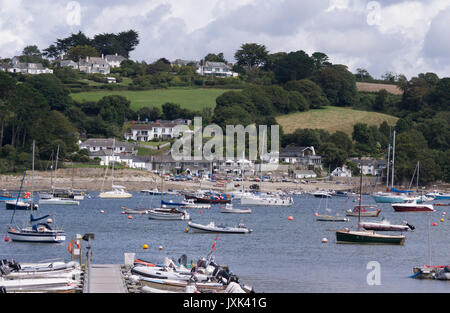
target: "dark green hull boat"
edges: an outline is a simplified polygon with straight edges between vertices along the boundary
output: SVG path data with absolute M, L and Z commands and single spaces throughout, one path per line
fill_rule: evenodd
M 362 244 L 384 244 L 399 245 L 403 245 L 405 241 L 405 236 L 401 235 L 392 235 L 378 234 L 372 231 L 357 231 L 344 230 L 340 231 L 336 231 L 336 243 Z

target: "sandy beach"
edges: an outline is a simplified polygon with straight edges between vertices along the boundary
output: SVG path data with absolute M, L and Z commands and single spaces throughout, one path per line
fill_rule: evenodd
M 34 190 L 38 191 L 51 189 L 52 181 L 55 188 L 65 188 L 82 189 L 93 191 L 110 190 L 112 182 L 110 174 L 105 177 L 104 169 L 98 168 L 66 168 L 57 170 L 56 181 L 54 178 L 54 172 L 48 171 L 35 171 L 34 176 Z M 359 177 L 351 178 L 335 178 L 331 181 L 327 181 L 322 179 L 306 180 L 297 179 L 297 183 L 292 181 L 288 182 L 263 182 L 261 186 L 263 191 L 291 190 L 302 191 L 312 191 L 320 189 L 343 190 L 359 191 Z M 114 177 L 114 184 L 123 186 L 130 191 L 137 191 L 156 188 L 161 189 L 161 180 L 158 175 L 148 171 L 128 169 L 115 170 Z M 205 189 L 224 189 L 219 183 L 195 178 L 191 181 L 175 181 L 165 180 L 163 186 L 164 190 L 168 189 L 181 191 L 186 190 L 194 191 L 200 188 Z M 0 189 L 13 190 L 19 190 L 21 183 L 22 175 L 0 175 Z M 372 192 L 375 181 L 375 177 L 370 177 L 363 180 L 363 192 Z M 32 177 L 30 173 L 26 176 L 23 186 L 23 190 L 30 191 L 32 187 Z M 250 185 L 257 183 L 249 178 L 244 183 L 245 188 L 249 188 Z M 240 189 L 242 182 L 237 181 L 232 184 L 236 189 Z M 380 190 L 385 189 L 379 183 L 376 190 Z

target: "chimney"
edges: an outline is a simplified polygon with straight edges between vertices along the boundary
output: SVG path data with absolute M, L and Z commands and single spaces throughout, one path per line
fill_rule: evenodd
M 86 62 L 90 61 L 89 60 L 89 56 L 86 56 Z
M 103 59 L 104 59 L 104 55 L 103 52 L 101 56 L 102 58 Z
M 118 56 L 118 53 L 115 53 L 115 56 Z

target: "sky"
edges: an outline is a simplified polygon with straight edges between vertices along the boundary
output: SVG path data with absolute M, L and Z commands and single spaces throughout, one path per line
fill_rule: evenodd
M 59 38 L 64 38 L 80 30 L 90 37 L 102 33 L 115 33 L 132 29 L 139 31 L 140 43 L 130 55 L 131 59 L 150 63 L 162 57 L 169 59 L 199 60 L 209 53 L 224 53 L 226 61 L 235 62 L 234 53 L 245 43 L 264 44 L 270 53 L 304 50 L 308 54 L 322 52 L 328 55 L 332 64 L 346 64 L 353 73 L 359 68 L 366 69 L 373 77 L 378 78 L 388 72 L 405 75 L 410 78 L 421 73 L 434 72 L 440 77 L 450 77 L 450 0 L 382 0 L 378 1 L 358 0 L 140 0 L 80 0 L 76 1 L 56 0 L 0 0 L 0 59 L 20 54 L 25 45 L 37 45 L 42 51 Z

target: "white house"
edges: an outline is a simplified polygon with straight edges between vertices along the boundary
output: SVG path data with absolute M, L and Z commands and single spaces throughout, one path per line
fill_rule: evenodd
M 106 55 L 104 58 L 111 68 L 115 68 L 120 67 L 122 61 L 126 60 L 126 58 L 116 53 L 115 55 Z
M 239 74 L 232 71 L 230 66 L 223 62 L 213 62 L 207 61 L 202 65 L 198 64 L 197 73 L 203 76 L 209 76 L 230 77 L 237 77 L 238 75 Z
M 366 158 L 362 159 L 352 158 L 351 161 L 357 165 L 357 167 L 361 170 L 363 175 L 381 175 L 382 172 L 384 168 L 386 168 L 387 164 L 386 160 L 379 160 L 371 158 Z
M 310 170 L 295 170 L 293 174 L 294 174 L 294 178 L 300 179 L 307 178 L 316 178 L 317 176 L 317 175 L 314 171 Z
M 89 150 L 90 154 L 102 151 L 111 150 L 111 154 L 114 146 L 114 153 L 117 154 L 121 153 L 122 154 L 137 155 L 137 150 L 135 148 L 134 144 L 127 142 L 122 142 L 117 140 L 111 139 L 91 138 L 79 144 L 80 149 L 85 149 Z
M 342 167 L 338 167 L 334 170 L 331 172 L 331 176 L 340 177 L 352 177 L 352 173 L 350 169 L 346 166 L 345 165 Z
M 127 140 L 131 139 L 137 141 L 141 141 L 145 142 L 150 141 L 155 138 L 159 138 L 166 139 L 176 138 L 180 136 L 180 132 L 179 128 L 177 124 L 169 123 L 164 123 L 152 122 L 154 123 L 142 124 L 135 124 L 131 126 L 129 132 L 125 133 L 125 137 Z
M 45 67 L 40 63 L 21 63 L 19 57 L 16 56 L 12 58 L 11 63 L 6 65 L 5 67 L 5 71 L 13 73 L 18 73 L 34 75 L 41 74 L 52 74 L 53 70 Z
M 110 66 L 106 60 L 105 59 L 103 54 L 102 57 L 91 57 L 87 56 L 86 59 L 80 59 L 78 62 L 78 69 L 82 72 L 88 73 L 89 74 L 96 73 L 105 74 L 109 74 L 110 72 Z

